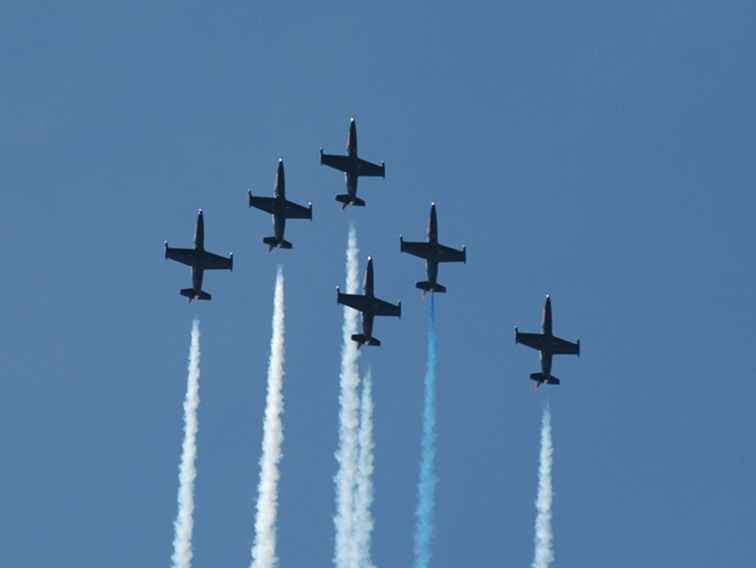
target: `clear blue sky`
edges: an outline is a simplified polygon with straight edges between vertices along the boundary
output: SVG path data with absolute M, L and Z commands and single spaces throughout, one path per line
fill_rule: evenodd
M 287 350 L 279 544 L 281 566 L 328 566 L 332 558 L 340 316 L 333 288 L 343 281 L 348 222 L 355 221 L 363 257 L 375 256 L 377 291 L 389 300 L 403 299 L 404 318 L 376 324 L 383 347 L 367 352 L 375 380 L 376 482 L 374 557 L 380 567 L 409 565 L 419 452 L 425 339 L 424 308 L 413 282 L 424 278 L 420 261 L 399 253 L 398 237 L 422 238 L 431 200 L 438 202 L 441 240 L 452 246 L 468 245 L 468 265 L 442 267 L 440 280 L 450 291 L 439 299 L 439 486 L 434 567 L 525 566 L 531 562 L 540 411 L 547 396 L 554 412 L 556 553 L 558 566 L 741 566 L 752 563 L 756 547 L 753 432 L 755 307 L 753 250 L 756 9 L 751 1 L 396 3 L 189 2 L 5 2 L 0 9 L 0 146 L 0 238 L 3 242 L 0 428 L 0 565 L 157 566 L 169 564 L 191 317 L 198 313 L 203 330 L 195 566 L 246 566 L 249 562 L 276 263 L 283 263 L 286 278 Z M 235 272 L 207 275 L 213 302 L 188 306 L 177 290 L 189 284 L 188 270 L 163 260 L 162 241 L 189 245 L 197 207 L 204 208 L 210 250 L 236 253 Z M 556 332 L 583 341 L 583 357 L 555 361 L 562 387 L 535 393 L 527 375 L 537 369 L 537 353 L 513 344 L 512 327 L 536 328 L 546 292 L 554 297 Z M 340 211 L 333 195 L 343 191 L 342 176 L 318 165 L 318 147 L 342 151 L 350 114 L 358 117 L 361 150 L 368 159 L 387 161 L 387 178 L 360 184 L 367 209 Z M 246 191 L 271 192 L 276 157 L 285 157 L 290 198 L 314 204 L 314 222 L 293 222 L 286 233 L 296 249 L 267 254 L 260 240 L 271 233 L 267 216 L 247 208 Z

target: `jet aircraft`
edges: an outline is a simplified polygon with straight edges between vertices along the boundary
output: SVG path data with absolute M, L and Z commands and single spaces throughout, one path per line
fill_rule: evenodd
M 358 177 L 380 177 L 385 178 L 385 161 L 378 165 L 359 158 L 357 148 L 357 134 L 355 118 L 351 118 L 347 143 L 347 156 L 340 155 L 326 154 L 321 147 L 320 152 L 320 163 L 344 172 L 347 190 L 347 194 L 336 195 L 336 200 L 342 203 L 342 210 L 351 204 L 355 206 L 365 206 L 367 202 L 357 197 Z
M 351 339 L 358 343 L 358 349 L 364 344 L 372 346 L 380 346 L 381 342 L 372 335 L 374 316 L 386 316 L 401 317 L 401 302 L 395 305 L 375 297 L 374 293 L 373 270 L 373 259 L 369 257 L 366 271 L 363 295 L 357 294 L 343 294 L 337 286 L 337 304 L 343 304 L 362 312 L 363 333 L 351 335 Z
M 580 355 L 580 339 L 575 343 L 564 340 L 553 335 L 552 326 L 552 312 L 550 296 L 547 294 L 544 309 L 542 333 L 522 333 L 515 327 L 515 341 L 540 351 L 541 365 L 542 372 L 530 374 L 530 379 L 536 382 L 536 388 L 542 384 L 559 385 L 561 380 L 551 374 L 552 362 L 553 355 L 562 354 Z
M 275 197 L 267 197 L 253 196 L 252 192 L 248 191 L 249 201 L 249 207 L 254 207 L 270 213 L 273 219 L 274 236 L 263 238 L 263 243 L 268 244 L 268 252 L 271 252 L 273 248 L 278 247 L 285 249 L 291 249 L 293 245 L 284 238 L 286 219 L 312 219 L 312 204 L 308 202 L 308 207 L 304 207 L 286 199 L 285 192 L 284 160 L 279 158 L 274 187 Z
M 466 262 L 466 246 L 459 250 L 442 245 L 438 241 L 436 205 L 432 202 L 428 227 L 428 242 L 409 242 L 400 237 L 400 250 L 426 260 L 427 281 L 416 282 L 416 287 L 425 293 L 430 292 L 446 293 L 446 287 L 439 284 L 437 280 L 439 263 L 448 262 Z
M 204 222 L 202 209 L 199 209 L 197 217 L 194 244 L 194 248 L 173 248 L 168 246 L 168 241 L 164 241 L 165 257 L 189 266 L 192 270 L 192 287 L 180 290 L 181 295 L 187 297 L 190 303 L 196 298 L 200 300 L 211 300 L 211 295 L 201 289 L 205 270 L 233 270 L 233 252 L 228 258 L 205 251 L 204 243 Z

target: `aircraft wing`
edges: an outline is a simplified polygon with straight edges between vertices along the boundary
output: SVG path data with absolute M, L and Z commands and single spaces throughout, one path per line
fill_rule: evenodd
M 395 305 L 385 301 L 378 299 L 374 299 L 375 307 L 373 313 L 377 316 L 386 316 L 401 317 L 401 303 Z
M 207 270 L 231 270 L 233 267 L 233 258 L 232 256 L 228 258 L 215 254 L 204 251 L 202 254 L 200 261 L 200 268 Z
M 291 219 L 312 219 L 312 207 L 305 207 L 290 201 L 286 201 L 285 206 L 285 217 Z
M 553 354 L 568 354 L 579 355 L 580 349 L 579 343 L 573 343 L 566 340 L 560 338 L 554 337 L 552 341 L 553 349 Z
M 437 257 L 439 262 L 466 262 L 466 249 L 459 250 L 448 247 L 443 245 L 439 245 L 437 251 Z
M 173 248 L 166 246 L 165 249 L 165 257 L 186 265 L 192 266 L 196 257 L 196 253 L 195 249 L 179 248 Z
M 432 253 L 432 247 L 429 243 L 423 242 L 411 242 L 402 240 L 400 243 L 401 252 L 405 252 L 418 257 L 428 259 Z
M 274 215 L 276 199 L 271 197 L 253 196 L 250 191 L 249 196 L 249 206 L 265 211 Z
M 358 163 L 359 163 L 359 176 L 368 177 L 385 177 L 385 165 L 378 165 L 365 160 L 360 159 Z
M 516 342 L 523 344 L 537 350 L 542 350 L 544 346 L 544 337 L 542 334 L 534 333 L 522 333 L 516 330 Z
M 349 162 L 348 157 L 339 155 L 335 155 L 327 154 L 321 152 L 320 160 L 321 164 L 323 164 L 341 171 L 346 172 L 349 168 Z
M 370 304 L 365 295 L 353 294 L 344 294 L 339 291 L 337 294 L 337 303 L 345 305 L 362 312 L 366 312 L 370 311 Z

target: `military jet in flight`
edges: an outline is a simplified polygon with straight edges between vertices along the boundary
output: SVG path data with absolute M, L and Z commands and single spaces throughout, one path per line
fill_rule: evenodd
M 575 343 L 564 340 L 553 335 L 552 326 L 552 313 L 550 296 L 546 295 L 542 329 L 542 333 L 522 333 L 515 327 L 515 341 L 540 351 L 541 364 L 542 372 L 530 374 L 530 379 L 536 382 L 536 388 L 542 384 L 559 385 L 561 380 L 551 374 L 552 361 L 553 355 L 563 354 L 580 355 L 580 340 Z
M 320 152 L 320 163 L 344 172 L 347 190 L 347 194 L 336 195 L 336 200 L 342 203 L 342 210 L 351 204 L 355 206 L 365 206 L 367 202 L 357 197 L 358 177 L 380 177 L 385 178 L 385 161 L 378 165 L 359 158 L 357 148 L 357 133 L 355 119 L 351 117 L 347 145 L 347 156 L 340 155 L 326 154 L 321 147 Z
M 366 271 L 363 295 L 357 294 L 343 294 L 337 286 L 337 304 L 343 304 L 362 312 L 363 333 L 351 335 L 351 339 L 358 343 L 358 350 L 364 343 L 373 346 L 380 346 L 381 342 L 372 335 L 374 316 L 386 316 L 401 317 L 401 302 L 395 305 L 375 297 L 374 293 L 373 270 L 373 259 L 369 257 Z
M 446 288 L 438 283 L 437 279 L 439 263 L 448 262 L 466 262 L 466 246 L 459 250 L 442 245 L 438 241 L 436 205 L 432 202 L 428 228 L 428 242 L 409 242 L 400 237 L 400 250 L 426 260 L 427 281 L 416 282 L 416 287 L 425 293 L 430 292 L 446 293 Z
M 192 271 L 192 287 L 180 290 L 181 295 L 187 297 L 190 304 L 194 299 L 205 300 L 211 300 L 211 295 L 201 289 L 205 270 L 233 270 L 233 253 L 227 258 L 206 251 L 204 245 L 204 222 L 202 209 L 199 209 L 197 217 L 194 244 L 194 248 L 173 248 L 168 246 L 168 241 L 164 241 L 165 253 L 165 258 L 171 259 L 191 267 Z
M 308 207 L 304 207 L 286 199 L 285 192 L 284 160 L 279 158 L 274 189 L 275 197 L 267 197 L 253 196 L 252 192 L 248 191 L 249 201 L 249 207 L 254 207 L 270 213 L 273 219 L 274 236 L 263 238 L 263 242 L 269 246 L 268 252 L 277 247 L 285 249 L 291 249 L 293 245 L 284 238 L 286 219 L 312 219 L 312 204 L 308 202 Z

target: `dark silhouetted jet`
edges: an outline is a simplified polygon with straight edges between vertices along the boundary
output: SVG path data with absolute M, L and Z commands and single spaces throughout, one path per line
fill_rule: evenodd
M 351 117 L 347 146 L 347 156 L 329 154 L 325 154 L 321 147 L 320 152 L 320 163 L 344 172 L 347 190 L 347 194 L 336 195 L 336 200 L 342 203 L 342 209 L 351 204 L 355 206 L 366 206 L 365 201 L 357 197 L 358 177 L 380 177 L 385 178 L 385 161 L 378 165 L 359 158 L 357 147 L 357 135 L 355 119 Z
M 276 247 L 291 249 L 293 245 L 284 239 L 286 219 L 312 219 L 312 204 L 308 202 L 308 208 L 287 200 L 285 194 L 284 160 L 279 158 L 274 189 L 275 197 L 262 197 L 254 196 L 249 190 L 249 206 L 271 213 L 273 220 L 274 236 L 263 238 L 263 242 L 268 245 L 270 251 Z
M 416 282 L 416 287 L 425 293 L 430 292 L 446 293 L 446 288 L 438 283 L 437 279 L 439 263 L 448 262 L 466 262 L 466 246 L 459 250 L 442 245 L 438 241 L 436 205 L 432 202 L 428 230 L 428 242 L 413 242 L 405 241 L 400 236 L 400 250 L 426 260 L 427 281 Z
M 201 289 L 203 280 L 204 270 L 233 270 L 233 253 L 227 258 L 206 251 L 204 245 L 204 224 L 203 213 L 200 208 L 197 217 L 194 244 L 194 248 L 171 248 L 165 240 L 165 257 L 189 266 L 192 270 L 192 288 L 181 289 L 180 294 L 188 298 L 189 302 L 196 298 L 200 300 L 211 300 L 211 295 Z
M 337 303 L 351 307 L 362 312 L 363 333 L 351 335 L 351 339 L 358 343 L 358 349 L 364 344 L 372 346 L 380 346 L 381 342 L 372 335 L 374 316 L 386 316 L 401 317 L 401 302 L 395 305 L 375 297 L 374 293 L 373 270 L 373 260 L 369 257 L 366 271 L 363 295 L 355 294 L 343 294 L 337 286 Z
M 547 294 L 544 309 L 542 334 L 532 333 L 521 333 L 515 327 L 515 337 L 516 343 L 520 343 L 540 351 L 541 364 L 542 372 L 530 374 L 531 380 L 535 381 L 537 387 L 544 383 L 552 385 L 560 385 L 560 380 L 551 374 L 552 361 L 553 355 L 563 354 L 580 355 L 580 340 L 575 343 L 553 336 L 551 300 Z

